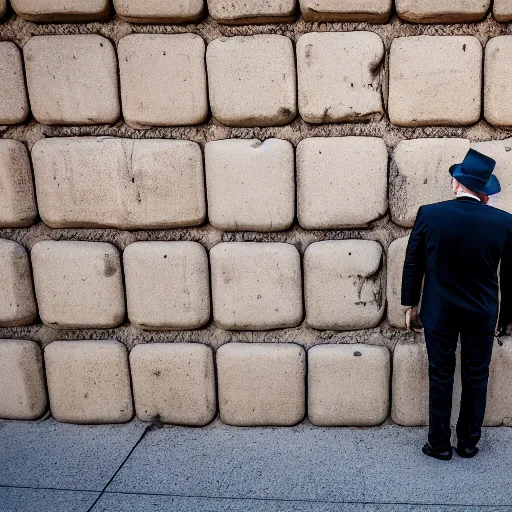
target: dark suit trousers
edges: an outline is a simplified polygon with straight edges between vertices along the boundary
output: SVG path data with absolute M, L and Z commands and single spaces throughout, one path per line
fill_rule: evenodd
M 460 412 L 456 428 L 459 445 L 471 447 L 476 446 L 481 436 L 481 429 L 486 407 L 489 370 L 495 333 L 461 332 L 461 371 L 462 391 Z M 424 332 L 429 362 L 429 425 L 428 440 L 433 448 L 443 450 L 449 448 L 451 435 L 450 423 L 453 386 L 456 361 L 456 350 L 459 333 L 424 328 Z

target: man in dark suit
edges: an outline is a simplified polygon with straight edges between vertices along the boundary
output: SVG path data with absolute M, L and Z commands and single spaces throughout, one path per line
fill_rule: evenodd
M 494 160 L 471 149 L 462 163 L 451 166 L 452 188 L 457 195 L 456 199 L 420 206 L 408 243 L 402 277 L 401 304 L 409 307 L 406 320 L 423 326 L 429 362 L 429 424 L 428 441 L 423 448 L 424 454 L 443 460 L 450 460 L 452 455 L 450 422 L 457 342 L 460 333 L 462 391 L 460 412 L 456 428 L 458 440 L 456 451 L 462 457 L 473 457 L 477 452 L 486 405 L 489 368 L 495 335 L 503 335 L 512 325 L 512 214 L 487 205 L 489 197 L 501 190 L 498 179 L 492 174 L 496 164 Z M 500 264 L 501 308 L 499 301 L 498 268 Z M 418 307 L 421 297 L 421 306 L 418 323 Z

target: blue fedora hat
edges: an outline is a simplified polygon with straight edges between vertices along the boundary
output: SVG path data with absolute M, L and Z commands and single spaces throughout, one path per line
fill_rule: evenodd
M 497 193 L 501 191 L 501 187 L 498 179 L 493 173 L 496 164 L 495 160 L 471 148 L 467 154 L 462 163 L 452 165 L 449 170 L 450 174 L 460 183 L 469 189 L 489 196 Z

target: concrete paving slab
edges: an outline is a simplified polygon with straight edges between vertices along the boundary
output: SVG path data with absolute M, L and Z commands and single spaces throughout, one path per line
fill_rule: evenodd
M 96 492 L 72 491 L 40 489 L 0 487 L 0 510 L 3 512 L 32 512 L 36 510 L 39 512 L 84 512 L 88 511 L 100 493 Z
M 218 420 L 204 429 L 189 429 L 181 427 L 168 427 L 149 432 L 106 490 L 120 492 L 212 497 L 350 502 L 476 506 L 509 506 L 512 502 L 512 477 L 509 466 L 512 455 L 512 428 L 485 428 L 480 446 L 481 452 L 476 459 L 461 459 L 456 454 L 451 462 L 443 462 L 428 458 L 420 452 L 427 435 L 426 428 L 408 428 L 390 425 L 379 428 L 317 428 L 306 422 L 295 427 L 237 428 L 221 425 Z
M 0 421 L 0 486 L 26 487 L 89 491 L 101 491 L 123 462 L 142 435 L 147 425 L 136 421 L 123 425 L 104 425 L 88 426 L 59 423 L 52 419 L 40 422 Z

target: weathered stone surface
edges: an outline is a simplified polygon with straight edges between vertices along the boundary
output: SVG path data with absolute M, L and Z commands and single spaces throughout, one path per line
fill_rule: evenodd
M 386 145 L 382 139 L 371 137 L 316 137 L 302 140 L 297 147 L 297 176 L 298 222 L 304 229 L 331 229 L 355 227 L 364 227 L 384 215 L 387 209 L 387 181 L 388 155 Z
M 275 23 L 292 21 L 294 17 L 296 5 L 296 0 L 249 0 L 242 2 L 233 2 L 230 0 L 208 0 L 208 9 L 210 14 L 216 21 L 226 24 L 242 24 Z
M 133 411 L 127 350 L 124 345 L 114 340 L 101 341 L 80 340 L 78 341 L 56 341 L 48 345 L 44 351 L 49 396 L 52 415 L 58 421 L 63 422 L 85 424 L 120 423 L 129 421 L 133 415 Z
M 26 87 L 24 77 L 23 64 L 20 51 L 14 43 L 8 41 L 0 42 L 0 74 L 2 77 L 2 94 L 0 94 L 0 125 L 8 125 L 22 123 L 28 117 L 29 111 L 29 106 Z M 0 12 L 0 18 L 2 17 Z
M 354 32 L 308 33 L 300 37 L 297 42 L 298 102 L 300 115 L 308 123 L 321 123 L 378 120 L 382 118 L 383 112 L 381 93 L 381 65 L 385 52 L 383 41 L 378 34 L 371 32 L 358 31 Z
M 196 21 L 203 16 L 205 0 L 146 0 L 142 2 L 139 0 L 114 0 L 114 6 L 117 13 L 120 18 L 133 23 L 184 23 Z
M 7 0 L 0 0 L 0 19 L 4 17 L 6 13 L 7 5 Z
M 487 43 L 485 50 L 485 74 L 484 97 L 484 110 L 486 120 L 493 125 L 507 127 L 512 127 L 512 92 L 510 89 L 510 78 L 512 71 L 512 36 L 500 36 L 490 39 Z
M 451 0 L 448 2 L 445 0 L 396 0 L 396 8 L 398 16 L 405 21 L 420 23 L 453 23 L 478 21 L 484 18 L 490 6 L 490 0 Z
M 390 244 L 387 254 L 387 285 L 386 289 L 387 307 L 387 315 L 389 324 L 394 327 L 401 328 L 406 328 L 405 314 L 407 307 L 401 305 L 401 292 L 403 268 L 407 246 L 409 239 L 409 235 L 395 240 Z
M 258 34 L 253 36 L 223 37 L 214 40 L 208 46 L 206 57 L 209 85 L 209 96 L 213 116 L 220 122 L 229 126 L 264 126 L 283 125 L 292 121 L 296 116 L 296 75 L 294 49 L 291 40 L 286 36 Z
M 0 239 L 0 285 L 1 289 L 0 298 L 0 327 L 10 327 L 27 325 L 33 322 L 36 316 L 37 311 L 34 296 L 28 255 L 24 247 L 16 242 L 4 239 Z
M 200 225 L 204 220 L 206 213 L 202 157 L 200 147 L 194 142 L 170 140 L 139 140 L 104 137 L 47 138 L 39 141 L 31 148 L 40 216 L 51 228 L 78 227 L 116 227 L 121 229 L 164 228 Z
M 35 244 L 32 249 L 32 261 L 36 294 L 41 320 L 47 325 L 56 329 L 105 328 L 117 327 L 124 318 L 125 311 L 124 294 L 119 254 L 116 248 L 108 243 L 68 241 L 43 241 Z
M 295 194 L 294 149 L 290 142 L 278 139 L 268 139 L 262 143 L 258 140 L 227 139 L 209 142 L 205 145 L 205 165 L 208 201 L 208 215 L 210 223 L 216 228 L 231 231 L 241 230 L 268 232 L 288 229 L 293 224 L 295 213 Z
M 207 84 L 205 62 L 205 44 L 202 38 L 195 34 L 132 34 L 121 39 L 118 46 L 123 116 L 126 123 L 133 128 L 148 128 L 152 126 L 171 126 L 200 124 L 205 120 L 208 114 Z
M 240 426 L 288 426 L 296 424 L 304 418 L 305 412 L 305 350 L 297 345 L 284 343 L 274 344 L 265 344 L 261 343 L 247 344 L 230 343 L 222 346 L 217 352 L 217 363 L 220 418 L 224 423 Z
M 136 415 L 143 421 L 154 421 L 158 419 L 164 423 L 197 426 L 203 426 L 211 422 L 216 414 L 216 397 L 213 356 L 210 347 L 196 343 L 157 343 L 155 344 L 140 344 L 134 347 L 130 354 L 130 362 Z
M 394 38 L 390 52 L 390 67 L 388 113 L 391 123 L 402 126 L 427 126 L 434 125 L 463 126 L 475 123 L 480 119 L 482 71 L 482 45 L 475 36 L 415 36 Z
M 8 339 L 0 341 L 0 418 L 15 420 L 32 420 L 38 418 L 45 412 L 47 404 L 46 390 L 43 369 L 41 350 L 38 344 L 32 341 Z
M 153 330 L 190 329 L 199 328 L 210 319 L 210 299 L 208 259 L 205 248 L 197 242 L 179 241 L 177 242 L 138 242 L 128 245 L 123 254 L 127 301 L 128 316 L 132 324 L 138 328 Z
M 457 138 L 432 138 L 424 139 L 403 140 L 397 146 L 393 154 L 392 169 L 390 179 L 390 205 L 392 221 L 399 225 L 408 228 L 413 226 L 419 207 L 423 205 L 456 198 L 452 189 L 449 167 L 453 164 L 462 162 L 470 147 L 469 140 Z
M 486 412 L 484 419 L 485 426 L 512 426 L 512 396 L 510 392 L 512 384 L 511 378 L 512 374 L 512 337 L 508 336 L 501 339 L 501 345 L 495 342 L 493 349 L 493 354 L 491 364 L 491 371 L 489 381 Z
M 262 330 L 297 326 L 301 322 L 303 313 L 300 256 L 294 245 L 282 243 L 236 242 L 218 243 L 210 252 L 214 321 L 219 328 L 231 330 Z
M 34 221 L 37 214 L 30 161 L 27 148 L 24 144 L 15 140 L 1 139 L 0 144 L 0 228 L 29 227 Z
M 387 418 L 389 405 L 390 356 L 387 347 L 358 344 L 348 345 L 317 345 L 308 350 L 308 418 L 311 423 L 320 426 L 372 426 L 380 424 Z
M 313 22 L 316 21 L 341 22 L 354 22 L 358 21 L 376 23 L 386 23 L 389 18 L 392 6 L 392 0 L 300 0 L 300 6 L 304 20 Z
M 366 240 L 332 240 L 310 244 L 304 253 L 304 289 L 307 325 L 317 329 L 346 330 L 372 328 L 378 325 L 384 313 L 385 305 L 385 283 L 384 258 L 382 246 L 377 242 Z
M 494 0 L 493 5 L 493 11 L 495 19 L 501 22 L 505 22 L 512 21 L 512 0 Z
M 117 62 L 114 47 L 108 39 L 96 34 L 79 35 L 38 36 L 32 38 L 23 46 L 29 96 L 33 115 L 38 122 L 45 124 L 84 125 L 113 123 L 119 118 L 120 112 L 117 71 Z
M 30 21 L 43 23 L 64 22 L 76 22 L 98 20 L 102 20 L 108 18 L 111 13 L 109 0 L 89 0 L 85 1 L 81 0 L 11 0 L 11 4 L 17 15 L 26 20 Z

